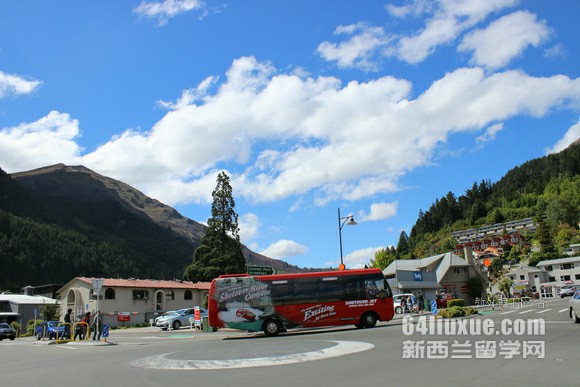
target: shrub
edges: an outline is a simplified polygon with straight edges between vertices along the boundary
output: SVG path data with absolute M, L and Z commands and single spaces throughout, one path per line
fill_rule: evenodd
M 454 306 L 443 309 L 439 309 L 437 315 L 444 318 L 452 318 L 461 317 L 467 315 L 477 314 L 478 310 L 476 308 L 470 307 L 458 306 Z
M 461 298 L 455 298 L 447 301 L 447 307 L 450 308 L 455 306 L 459 306 L 461 307 L 465 306 L 465 300 Z

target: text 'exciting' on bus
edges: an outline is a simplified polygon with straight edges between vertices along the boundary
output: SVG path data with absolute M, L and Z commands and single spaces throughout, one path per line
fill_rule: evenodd
M 288 329 L 300 327 L 315 327 L 353 324 L 359 328 L 374 327 L 378 321 L 388 321 L 393 318 L 394 310 L 391 290 L 380 269 L 351 270 L 255 276 L 245 274 L 220 276 L 212 281 L 209 296 L 209 325 L 215 328 L 225 327 L 255 332 L 262 331 L 269 336 L 274 336 Z

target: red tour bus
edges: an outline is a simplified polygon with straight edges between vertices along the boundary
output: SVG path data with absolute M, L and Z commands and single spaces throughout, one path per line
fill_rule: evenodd
M 394 310 L 391 290 L 380 269 L 351 270 L 254 276 L 245 274 L 220 276 L 212 281 L 209 294 L 209 325 L 216 328 L 226 327 L 254 332 L 262 331 L 269 336 L 275 336 L 288 329 L 299 327 L 316 327 L 354 324 L 358 328 L 374 327 L 378 321 L 388 321 L 393 318 Z

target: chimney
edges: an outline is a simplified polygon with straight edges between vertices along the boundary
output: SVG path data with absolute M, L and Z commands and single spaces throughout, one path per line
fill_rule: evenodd
M 474 264 L 474 259 L 471 246 L 466 245 L 464 248 L 464 252 L 465 258 L 468 264 L 472 266 L 476 266 Z

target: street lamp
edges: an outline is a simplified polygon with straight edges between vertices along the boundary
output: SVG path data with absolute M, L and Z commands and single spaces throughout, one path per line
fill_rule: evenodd
M 343 261 L 342 244 L 342 240 L 341 231 L 345 224 L 348 225 L 354 225 L 358 224 L 355 221 L 353 216 L 351 215 L 345 217 L 341 217 L 340 210 L 340 208 L 338 208 L 338 219 L 339 233 L 340 255 L 340 262 L 339 269 L 344 271 L 345 267 Z

